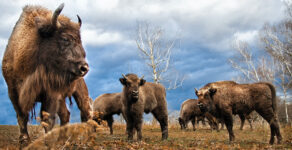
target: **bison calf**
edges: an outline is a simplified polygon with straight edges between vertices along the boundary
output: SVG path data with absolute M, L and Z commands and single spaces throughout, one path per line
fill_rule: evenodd
M 203 113 L 200 110 L 197 104 L 198 104 L 196 99 L 189 99 L 185 101 L 184 101 L 181 106 L 179 118 L 178 118 L 181 129 L 186 129 L 188 123 L 189 123 L 190 120 L 193 126 L 193 131 L 197 130 L 196 129 L 195 125 L 198 120 L 199 122 L 199 119 L 204 119 L 205 117 Z
M 207 111 L 220 118 L 223 118 L 226 126 L 229 133 L 229 137 L 230 141 L 234 141 L 235 137 L 233 131 L 233 119 L 232 114 L 249 114 L 254 110 L 258 113 L 269 123 L 271 132 L 270 142 L 268 143 L 273 144 L 274 142 L 274 137 L 276 134 L 279 143 L 281 142 L 282 138 L 278 121 L 277 112 L 276 95 L 276 91 L 273 85 L 269 83 L 262 82 L 251 84 L 238 84 L 232 81 L 222 81 L 218 82 L 210 83 L 203 87 L 198 91 L 195 92 L 198 97 L 199 105 L 201 111 L 205 112 Z
M 123 89 L 121 94 L 121 98 L 123 105 L 123 111 L 125 115 L 125 119 L 127 123 L 128 140 L 133 140 L 133 130 L 135 129 L 137 132 L 137 139 L 140 140 L 142 139 L 142 134 L 143 112 L 147 113 L 151 112 L 160 124 L 162 133 L 162 139 L 168 139 L 168 117 L 166 97 L 166 92 L 164 87 L 160 84 L 153 83 L 147 82 L 143 78 L 139 78 L 136 74 L 128 74 L 122 76 L 124 77 L 119 79 L 122 85 L 123 85 Z
M 100 116 L 99 115 L 100 119 L 102 120 L 106 120 L 110 129 L 110 134 L 113 134 L 113 127 L 112 129 L 113 121 L 113 115 L 118 114 L 119 116 L 121 112 L 122 114 L 122 106 L 121 97 L 121 93 L 106 93 L 108 94 L 103 94 L 99 96 L 94 100 L 93 105 L 93 111 L 95 112 L 99 112 Z M 99 123 L 100 123 L 100 120 L 98 120 L 99 118 L 95 118 L 93 119 Z

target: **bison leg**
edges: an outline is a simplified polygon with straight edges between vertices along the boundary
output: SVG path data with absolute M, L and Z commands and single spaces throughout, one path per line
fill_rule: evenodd
M 162 133 L 162 140 L 166 140 L 168 137 L 168 117 L 167 112 L 163 111 L 165 112 L 160 112 L 163 110 L 168 110 L 166 109 L 156 108 L 156 109 L 152 111 L 153 116 L 155 117 L 160 124 L 161 129 Z
M 195 117 L 191 120 L 193 127 L 193 131 L 197 130 L 196 129 L 196 117 Z
M 243 130 L 243 128 L 245 121 L 245 116 L 243 114 L 239 114 L 239 115 L 241 122 L 240 130 Z
M 205 117 L 203 117 L 201 121 L 203 126 L 206 126 L 205 119 Z
M 253 130 L 252 122 L 251 118 L 245 118 L 248 120 L 250 127 L 251 130 Z
M 67 108 L 65 101 L 65 99 L 58 102 L 60 102 L 59 104 L 58 115 L 60 119 L 61 125 L 62 126 L 68 123 L 70 119 L 70 113 Z
M 252 120 L 250 116 L 251 115 L 245 115 L 245 120 L 246 118 L 249 123 L 251 131 L 252 129 L 253 131 Z
M 113 116 L 111 116 L 107 118 L 107 122 L 110 129 L 110 133 L 112 136 L 113 132 L 113 125 L 114 119 L 113 121 Z
M 59 104 L 62 100 L 60 95 L 56 93 L 52 93 L 47 96 L 47 97 L 43 102 L 42 100 L 41 111 L 41 116 L 42 124 L 45 130 L 45 134 L 46 133 L 52 129 L 55 123 L 55 114 L 57 113 Z
M 18 95 L 16 90 L 14 89 L 9 88 L 8 90 L 9 96 L 10 98 L 17 115 L 17 118 L 19 126 L 20 131 L 19 142 L 21 145 L 22 146 L 27 146 L 30 141 L 29 135 L 27 129 L 27 124 L 29 116 L 28 114 L 25 114 L 22 112 L 18 103 Z
M 235 140 L 235 137 L 233 131 L 233 121 L 232 114 L 225 116 L 224 119 L 225 124 L 229 134 L 229 141 L 231 142 Z
M 87 120 L 91 119 L 91 117 L 90 113 L 91 109 L 90 98 L 87 96 L 82 95 L 81 91 L 79 90 L 75 90 L 77 91 L 73 93 L 73 96 L 78 107 L 80 111 L 81 115 L 81 121 L 84 122 L 89 121 Z
M 135 128 L 137 132 L 137 140 L 140 141 L 142 140 L 142 125 L 143 123 L 142 118 L 139 120 L 135 121 Z
M 278 122 L 276 114 L 274 114 L 274 110 L 273 112 L 272 108 L 270 108 L 266 109 L 268 108 L 264 109 L 258 110 L 256 111 L 269 123 L 271 132 L 271 135 L 269 143 L 272 144 L 274 144 L 274 136 L 277 135 L 278 143 L 281 143 L 282 137 L 280 133 L 279 123 Z
M 128 116 L 127 115 L 126 123 L 127 121 L 126 126 L 126 128 L 128 136 L 128 140 L 131 141 L 133 140 L 133 131 L 134 127 L 133 123 L 133 119 Z

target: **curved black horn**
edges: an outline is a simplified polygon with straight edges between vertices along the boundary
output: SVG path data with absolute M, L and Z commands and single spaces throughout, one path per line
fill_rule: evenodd
M 78 16 L 80 15 L 77 15 L 79 27 L 81 27 L 82 23 L 82 21 L 80 17 Z
M 57 26 L 57 19 L 59 15 L 64 7 L 64 3 L 62 3 L 55 11 L 52 18 L 52 26 L 55 27 Z

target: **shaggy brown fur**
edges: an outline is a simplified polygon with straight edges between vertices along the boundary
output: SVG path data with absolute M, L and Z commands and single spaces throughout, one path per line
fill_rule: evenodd
M 218 118 L 223 118 L 229 133 L 229 137 L 230 141 L 234 141 L 235 137 L 232 129 L 233 125 L 233 121 L 232 114 L 249 114 L 254 110 L 257 112 L 270 124 L 271 132 L 270 144 L 274 144 L 274 137 L 276 134 L 279 143 L 281 142 L 282 138 L 278 121 L 277 113 L 276 96 L 276 92 L 273 84 L 261 82 L 252 84 L 241 84 L 233 83 L 229 81 L 223 82 L 218 82 L 210 83 L 206 85 L 198 91 L 196 93 L 199 98 L 198 100 L 201 111 L 208 111 L 214 115 Z
M 133 130 L 136 129 L 137 133 L 137 139 L 140 140 L 142 139 L 142 133 L 143 113 L 147 113 L 151 112 L 160 124 L 162 133 L 162 139 L 168 139 L 168 114 L 167 109 L 166 92 L 164 87 L 160 84 L 158 84 L 147 82 L 142 78 L 140 79 L 137 75 L 133 74 L 127 74 L 125 77 L 123 74 L 123 78 L 120 78 L 120 81 L 123 86 L 123 90 L 121 94 L 121 98 L 123 105 L 123 111 L 126 117 L 127 126 L 128 140 L 133 140 Z
M 110 129 L 110 134 L 113 134 L 113 127 L 112 129 L 113 123 L 113 115 L 118 114 L 119 116 L 122 112 L 122 106 L 121 97 L 121 93 L 106 93 L 108 94 L 103 94 L 99 96 L 94 100 L 93 105 L 93 110 L 94 112 L 98 112 L 100 115 L 100 119 L 102 120 L 106 120 Z M 96 118 L 93 119 L 98 122 L 100 125 L 100 120 L 99 120 Z
M 27 124 L 29 116 L 29 111 L 32 110 L 36 102 L 39 101 L 42 103 L 41 110 L 50 113 L 49 119 L 44 121 L 49 125 L 45 130 L 47 133 L 53 126 L 60 101 L 63 101 L 65 96 L 71 96 L 73 90 L 69 89 L 74 85 L 76 80 L 86 74 L 88 70 L 88 65 L 85 60 L 85 52 L 81 44 L 80 31 L 81 21 L 79 17 L 79 23 L 75 23 L 65 16 L 59 15 L 65 5 L 61 4 L 54 13 L 53 13 L 45 8 L 38 6 L 25 6 L 21 15 L 14 28 L 5 51 L 2 64 L 2 72 L 8 87 L 8 93 L 17 115 L 18 122 L 20 129 L 20 142 L 26 144 L 29 140 L 27 129 Z
M 85 82 L 83 78 L 80 78 L 76 80 L 76 82 L 73 87 L 69 88 L 74 91 L 70 92 L 74 98 L 77 105 L 80 111 L 81 120 L 82 122 L 86 122 L 87 120 L 92 119 L 92 100 L 89 96 L 88 89 Z M 67 108 L 65 103 L 65 99 L 64 101 L 60 101 L 59 109 L 58 111 L 58 115 L 61 121 L 61 125 L 64 125 L 69 122 L 70 118 L 70 113 Z M 72 98 L 70 97 L 69 97 L 70 99 Z

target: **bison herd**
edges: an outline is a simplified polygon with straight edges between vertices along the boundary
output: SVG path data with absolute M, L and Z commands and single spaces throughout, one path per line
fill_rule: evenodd
M 45 8 L 38 6 L 25 6 L 21 15 L 15 26 L 11 35 L 4 54 L 2 65 L 2 72 L 8 87 L 8 93 L 17 115 L 18 124 L 20 129 L 19 143 L 26 144 L 30 142 L 27 127 L 30 112 L 34 111 L 34 107 L 37 102 L 41 102 L 41 122 L 44 126 L 45 132 L 50 131 L 54 126 L 56 114 L 58 115 L 61 121 L 61 125 L 68 124 L 70 117 L 70 113 L 66 107 L 65 98 L 68 97 L 69 99 L 73 96 L 81 113 L 81 118 L 82 122 L 92 119 L 100 123 L 101 120 L 106 120 L 110 129 L 110 133 L 113 134 L 112 124 L 113 124 L 113 114 L 122 114 L 126 122 L 126 132 L 128 136 L 128 140 L 133 140 L 133 136 L 136 131 L 138 140 L 142 140 L 142 132 L 143 116 L 144 112 L 152 114 L 160 124 L 163 140 L 168 138 L 168 116 L 166 95 L 166 91 L 163 85 L 149 82 L 134 74 L 122 75 L 119 81 L 123 87 L 120 93 L 104 94 L 98 97 L 93 101 L 89 96 L 87 87 L 83 78 L 90 69 L 85 59 L 86 55 L 81 42 L 80 31 L 82 21 L 77 14 L 78 23 L 72 21 L 67 17 L 60 14 L 65 4 L 61 4 L 53 13 Z M 273 85 L 269 83 L 239 84 L 232 81 L 221 81 L 207 84 L 199 90 L 195 90 L 198 99 L 189 99 L 182 103 L 179 120 L 182 129 L 185 129 L 190 120 L 193 124 L 194 131 L 195 129 L 196 120 L 202 120 L 207 119 L 211 127 L 218 129 L 219 122 L 224 122 L 229 133 L 229 140 L 234 141 L 235 137 L 233 131 L 233 115 L 239 115 L 242 122 L 241 129 L 246 118 L 248 118 L 250 113 L 255 111 L 260 115 L 269 123 L 271 132 L 270 140 L 270 144 L 274 144 L 274 137 L 277 137 L 278 143 L 282 141 L 277 115 L 276 91 Z M 100 118 L 94 118 L 94 112 L 100 112 Z

